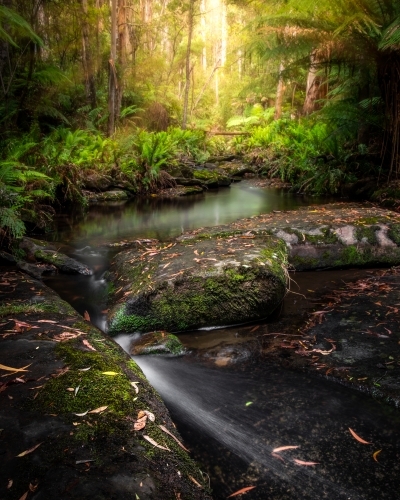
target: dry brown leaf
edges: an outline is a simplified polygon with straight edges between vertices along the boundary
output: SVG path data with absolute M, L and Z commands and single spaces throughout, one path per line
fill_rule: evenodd
M 171 451 L 168 447 L 164 446 L 161 445 L 157 443 L 157 442 L 147 435 L 143 435 L 143 438 L 147 440 L 149 442 L 156 447 L 167 451 Z
M 349 430 L 353 437 L 359 442 L 363 444 L 373 444 L 364 440 L 359 436 L 350 428 L 349 429 Z
M 299 465 L 307 466 L 311 466 L 319 464 L 320 463 L 314 462 L 309 462 L 296 459 L 294 459 L 294 462 Z
M 162 430 L 173 438 L 178 444 L 181 448 L 188 452 L 190 451 L 173 435 L 165 426 L 161 425 L 158 426 L 162 429 L 160 430 Z
M 292 446 L 288 445 L 290 446 L 284 446 L 276 448 L 272 450 L 272 453 L 280 453 L 278 452 L 286 450 L 291 449 L 296 449 L 300 447 L 298 446 Z
M 91 350 L 96 351 L 96 350 L 85 338 L 84 340 L 83 338 L 82 343 Z
M 198 487 L 203 489 L 202 485 L 193 477 L 190 475 L 188 475 L 188 476 L 194 484 L 196 484 Z
M 231 498 L 248 492 L 249 491 L 255 488 L 257 486 L 251 486 L 240 489 L 227 497 L 227 498 Z
M 90 318 L 90 316 L 87 310 L 85 310 L 84 312 L 84 316 L 83 314 L 85 320 L 89 322 L 91 321 Z
M 381 449 L 373 453 L 373 459 L 377 462 L 378 462 L 377 458 L 378 454 L 383 450 Z
M 27 368 L 32 365 L 30 364 L 25 366 L 21 368 L 15 368 L 0 364 L 0 370 L 2 370 L 9 371 L 14 373 L 21 372 L 27 372 L 26 368 Z
M 145 415 L 140 418 L 134 423 L 134 430 L 137 431 L 142 430 L 146 425 L 147 419 L 147 415 Z
M 282 461 L 282 462 L 286 462 L 285 461 L 282 456 L 278 455 L 280 454 L 274 453 L 272 452 L 271 454 L 273 457 L 278 459 Z
M 18 455 L 16 456 L 18 457 L 22 457 L 27 455 L 31 453 L 37 449 L 42 443 L 42 442 L 33 447 L 27 450 L 26 450 Z
M 92 410 L 87 413 L 92 414 L 96 414 L 101 413 L 107 409 L 108 408 L 108 404 L 107 406 L 102 406 L 93 410 Z

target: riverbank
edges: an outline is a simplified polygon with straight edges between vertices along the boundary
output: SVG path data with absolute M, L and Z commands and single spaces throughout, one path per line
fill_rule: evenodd
M 0 309 L 0 399 L 0 439 L 2 446 L 2 466 L 0 470 L 1 498 L 16 500 L 23 498 L 51 500 L 67 495 L 73 499 L 91 498 L 104 499 L 211 499 L 200 471 L 184 449 L 166 408 L 137 365 L 114 341 L 92 326 L 88 317 L 84 320 L 76 311 L 42 283 L 10 268 L 0 268 L 0 291 L 2 302 Z

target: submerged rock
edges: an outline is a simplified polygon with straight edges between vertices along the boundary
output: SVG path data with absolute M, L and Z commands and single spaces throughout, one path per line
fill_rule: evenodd
M 112 300 L 114 304 L 109 315 L 109 333 L 114 334 L 122 332 L 147 332 L 158 329 L 165 329 L 169 331 L 183 331 L 207 326 L 230 325 L 267 317 L 280 303 L 286 291 L 286 248 L 283 242 L 274 237 L 266 235 L 255 236 L 230 232 L 213 236 L 207 235 L 168 244 L 137 245 L 137 248 L 119 253 L 112 264 L 110 274 L 114 290 Z
M 132 355 L 145 355 L 149 354 L 154 355 L 182 355 L 185 351 L 184 346 L 176 336 L 163 331 L 155 331 L 157 332 L 152 332 L 141 335 L 139 339 L 135 340 L 131 347 L 130 351 Z

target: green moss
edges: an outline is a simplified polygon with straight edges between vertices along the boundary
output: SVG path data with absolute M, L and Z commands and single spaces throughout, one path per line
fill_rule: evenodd
M 376 245 L 377 243 L 376 232 L 379 228 L 379 226 L 375 226 L 373 225 L 371 226 L 367 225 L 363 226 L 357 226 L 355 235 L 357 240 L 361 242 L 364 238 L 366 239 L 368 243 L 372 245 Z
M 53 313 L 62 314 L 75 314 L 75 310 L 66 303 L 62 301 L 53 301 L 47 300 L 41 303 L 35 304 L 29 302 L 21 303 L 16 303 L 6 304 L 0 305 L 0 317 L 4 317 L 12 315 L 25 314 Z
M 58 266 L 62 265 L 64 262 L 64 255 L 60 254 L 55 251 L 50 253 L 50 252 L 39 250 L 34 251 L 34 256 L 37 260 Z
M 166 345 L 167 349 L 173 354 L 178 355 L 182 354 L 184 352 L 184 348 L 178 337 L 172 334 L 168 334 L 168 339 L 165 345 Z
M 215 172 L 214 172 L 204 169 L 202 170 L 195 170 L 193 173 L 193 177 L 200 180 L 207 181 L 218 181 L 219 177 L 222 177 Z
M 400 224 L 391 224 L 390 228 L 388 232 L 388 237 L 393 241 L 399 246 L 400 246 Z

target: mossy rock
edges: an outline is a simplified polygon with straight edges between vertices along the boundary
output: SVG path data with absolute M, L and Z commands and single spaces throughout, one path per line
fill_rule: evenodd
M 135 340 L 132 345 L 130 351 L 132 355 L 145 355 L 149 354 L 154 355 L 172 355 L 176 356 L 181 355 L 185 352 L 185 348 L 178 338 L 174 335 L 163 331 L 155 331 L 157 332 L 152 332 L 141 335 L 139 339 Z
M 267 235 L 254 236 L 227 232 L 223 234 L 169 244 L 150 245 L 123 252 L 117 255 L 111 267 L 110 274 L 115 292 L 111 298 L 112 306 L 109 315 L 109 333 L 116 334 L 123 332 L 147 332 L 160 329 L 174 332 L 194 329 L 202 327 L 229 325 L 265 318 L 279 305 L 286 291 L 286 278 L 287 250 L 285 244 L 277 238 Z
M 0 335 L 0 350 L 7 365 L 22 370 L 17 373 L 2 369 L 2 402 L 0 409 L 2 456 L 0 479 L 5 495 L 12 500 L 24 497 L 30 483 L 38 490 L 32 495 L 45 500 L 63 498 L 66 492 L 71 500 L 94 498 L 98 500 L 117 498 L 123 500 L 174 500 L 178 491 L 184 499 L 199 500 L 211 500 L 208 489 L 196 464 L 177 442 L 160 429 L 160 423 L 181 439 L 162 400 L 146 379 L 138 365 L 111 339 L 82 318 L 66 303 L 42 283 L 21 273 L 7 271 L 0 274 L 0 281 L 9 280 L 13 285 L 7 296 L 7 304 L 0 306 L 1 333 L 11 329 L 21 321 L 21 331 L 14 335 Z M 154 421 L 149 418 L 144 429 L 134 430 L 134 424 L 140 411 L 150 412 L 155 417 Z M 33 305 L 33 297 L 44 298 L 42 305 Z M 165 449 L 157 448 L 144 437 L 148 436 Z M 6 495 L 5 488 L 11 477 L 14 482 Z M 26 450 L 32 450 L 25 456 L 17 456 Z M 193 478 L 204 487 L 195 485 Z M 18 375 L 20 383 L 14 381 Z
M 230 177 L 223 171 L 219 169 L 215 169 L 211 170 L 206 168 L 194 170 L 193 175 L 195 179 L 203 181 L 206 186 L 210 188 L 214 188 L 226 186 L 229 186 L 232 182 Z

